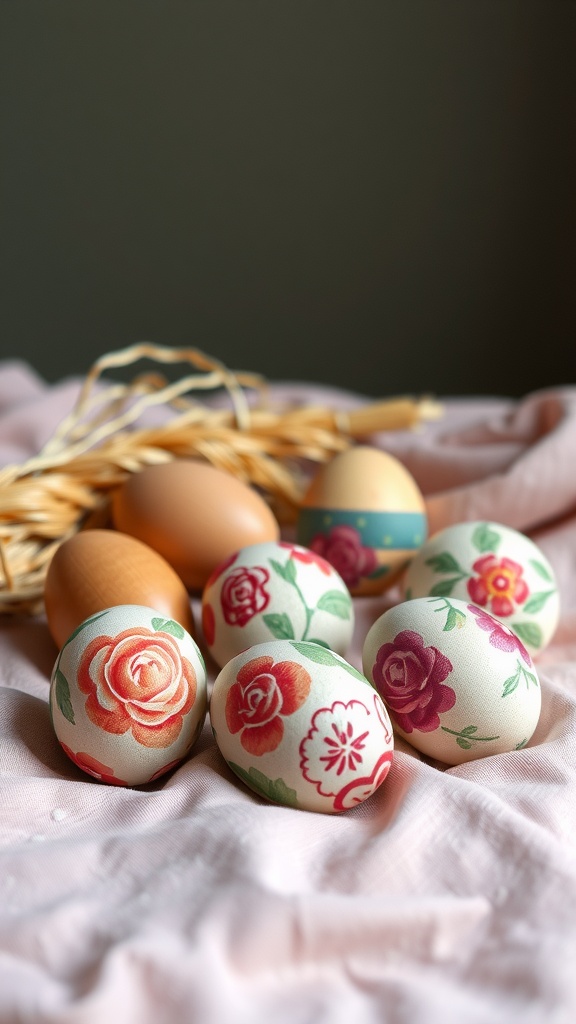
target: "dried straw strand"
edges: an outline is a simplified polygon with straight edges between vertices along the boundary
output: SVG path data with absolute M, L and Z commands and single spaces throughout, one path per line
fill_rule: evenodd
M 62 542 L 97 517 L 104 519 L 110 492 L 128 476 L 146 466 L 184 457 L 199 457 L 259 488 L 282 521 L 295 518 L 305 483 L 302 461 L 325 462 L 360 438 L 380 430 L 413 429 L 441 414 L 441 409 L 433 400 L 394 399 L 370 404 L 348 412 L 317 406 L 278 411 L 269 407 L 266 381 L 257 374 L 234 372 L 197 349 L 176 349 L 143 342 L 98 358 L 85 377 L 76 404 L 41 451 L 21 465 L 8 466 L 0 471 L 0 613 L 35 612 L 41 608 L 45 575 L 52 556 Z M 184 363 L 196 370 L 170 382 L 159 372 L 136 375 L 129 384 L 108 383 L 102 375 L 109 370 L 129 366 L 145 357 L 162 365 Z M 232 409 L 212 408 L 192 396 L 219 388 L 227 392 Z M 137 426 L 146 412 L 156 406 L 170 412 L 171 418 L 157 426 Z M 247 391 L 256 392 L 257 403 L 251 408 Z

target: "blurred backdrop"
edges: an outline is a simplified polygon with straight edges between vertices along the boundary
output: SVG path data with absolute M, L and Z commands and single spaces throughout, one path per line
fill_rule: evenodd
M 322 381 L 372 395 L 414 392 L 521 395 L 536 388 L 576 381 L 576 3 L 563 0 L 97 0 L 16 0 L 0 4 L 1 144 L 1 358 L 25 358 L 49 381 L 85 371 L 98 354 L 142 340 L 201 348 L 235 368 L 258 371 L 274 379 Z

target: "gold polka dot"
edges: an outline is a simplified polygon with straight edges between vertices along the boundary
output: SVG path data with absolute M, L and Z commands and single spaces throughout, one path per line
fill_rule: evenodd
M 361 517 L 359 517 L 356 522 L 356 525 L 360 528 L 362 528 L 366 526 L 366 522 L 365 518 Z
M 383 542 L 384 546 L 390 546 L 393 542 L 393 538 L 389 535 L 385 535 L 383 539 Z
M 332 516 L 330 515 L 324 515 L 323 520 L 324 525 L 329 526 L 332 522 Z

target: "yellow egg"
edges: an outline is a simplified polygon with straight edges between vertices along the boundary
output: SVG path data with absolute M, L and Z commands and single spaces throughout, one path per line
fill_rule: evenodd
M 299 542 L 324 557 L 340 575 L 353 595 L 381 593 L 394 583 L 410 560 L 426 539 L 427 525 L 424 499 L 413 477 L 397 458 L 376 448 L 365 446 L 356 446 L 338 455 L 316 474 L 303 500 L 298 519 L 297 537 Z

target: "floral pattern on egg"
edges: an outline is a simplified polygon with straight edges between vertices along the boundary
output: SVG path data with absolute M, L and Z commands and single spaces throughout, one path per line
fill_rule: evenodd
M 280 541 L 249 546 L 236 553 L 214 572 L 204 590 L 202 600 L 202 621 L 204 637 L 212 655 L 220 666 L 248 647 L 273 639 L 311 640 L 344 654 L 351 639 L 354 625 L 354 614 L 351 596 L 342 579 L 333 567 L 315 552 L 296 544 Z
M 252 790 L 272 801 L 294 807 L 331 813 L 343 811 L 365 800 L 377 790 L 386 777 L 392 761 L 393 739 L 392 726 L 382 700 L 363 675 L 332 651 L 313 643 L 283 640 L 256 645 L 228 662 L 215 680 L 210 706 L 210 717 L 217 745 L 230 767 Z
M 433 597 L 413 599 L 389 609 L 372 626 L 366 638 L 363 653 L 364 670 L 382 697 L 397 731 L 421 752 L 449 764 L 455 764 L 481 756 L 519 749 L 529 741 L 537 725 L 541 704 L 540 684 L 530 656 L 517 635 L 493 616 L 474 605 L 454 599 Z
M 447 527 L 430 538 L 413 559 L 407 570 L 404 581 L 404 590 L 406 598 L 430 596 L 454 597 L 463 600 L 469 600 L 482 609 L 506 623 L 520 639 L 533 657 L 551 641 L 559 619 L 559 596 L 553 569 L 543 553 L 528 537 L 509 527 L 493 522 L 475 521 Z
M 176 765 L 189 751 L 202 727 L 207 705 L 205 668 L 196 644 L 180 624 L 144 606 L 125 605 L 110 608 L 87 619 L 77 628 L 61 649 L 52 674 L 50 700 L 53 727 L 64 751 L 84 771 L 102 781 L 118 785 L 136 785 L 153 780 Z

